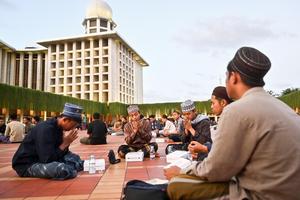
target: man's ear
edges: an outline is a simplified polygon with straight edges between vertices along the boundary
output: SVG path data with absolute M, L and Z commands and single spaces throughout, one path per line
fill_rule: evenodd
M 220 104 L 223 108 L 224 107 L 227 105 L 227 101 L 225 99 L 221 99 Z
M 231 80 L 233 84 L 237 84 L 241 79 L 240 75 L 238 74 L 240 73 L 234 72 L 230 72 L 232 73 L 231 76 Z

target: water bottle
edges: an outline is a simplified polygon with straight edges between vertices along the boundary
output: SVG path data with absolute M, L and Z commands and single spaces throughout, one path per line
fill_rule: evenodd
M 150 160 L 156 159 L 155 158 L 155 153 L 154 146 L 150 146 Z
M 169 145 L 167 148 L 167 153 L 169 154 L 173 152 L 174 150 L 172 145 Z
M 96 172 L 96 163 L 95 156 L 93 155 L 90 156 L 89 165 L 89 174 L 95 174 Z

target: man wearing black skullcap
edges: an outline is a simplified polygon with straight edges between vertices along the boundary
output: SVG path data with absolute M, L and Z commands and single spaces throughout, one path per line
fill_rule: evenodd
M 13 169 L 15 170 L 20 177 L 33 177 L 63 180 L 76 177 L 78 172 L 83 170 L 83 162 L 79 156 L 69 151 L 70 144 L 78 137 L 77 129 L 75 129 L 81 122 L 82 107 L 72 104 L 66 103 L 63 112 L 60 117 L 51 119 L 37 124 L 26 136 L 13 157 L 12 164 Z
M 248 47 L 242 47 L 237 52 L 232 60 L 228 63 L 227 72 L 226 87 L 229 97 L 236 100 L 236 101 L 225 107 L 220 117 L 218 128 L 218 132 L 211 150 L 206 159 L 202 162 L 191 166 L 187 169 L 181 171 L 184 175 L 175 176 L 181 173 L 178 168 L 173 167 L 166 175 L 171 181 L 168 187 L 168 193 L 171 199 L 209 199 L 229 195 L 229 199 L 266 199 L 279 200 L 284 199 L 295 200 L 300 198 L 300 119 L 294 111 L 284 103 L 268 94 L 262 87 L 265 84 L 263 78 L 270 68 L 271 63 L 268 57 L 256 49 Z
M 225 107 L 226 106 L 232 102 L 232 100 L 228 97 L 226 89 L 226 87 L 222 86 L 217 86 L 219 87 L 215 87 L 212 93 L 211 98 L 211 105 L 212 113 L 217 116 L 220 116 L 222 112 Z M 198 153 L 203 151 L 204 148 L 205 150 L 205 146 L 200 143 L 196 141 L 193 141 L 189 144 L 188 149 L 192 155 L 198 154 Z M 217 130 L 217 124 L 210 126 L 210 131 L 212 142 L 215 139 Z

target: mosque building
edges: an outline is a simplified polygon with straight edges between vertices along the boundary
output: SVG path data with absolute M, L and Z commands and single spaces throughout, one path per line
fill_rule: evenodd
M 93 0 L 87 9 L 85 17 L 82 24 L 85 29 L 85 34 L 77 36 L 51 39 L 37 42 L 43 48 L 26 48 L 21 50 L 17 50 L 0 40 L 0 83 L 4 83 L 29 88 L 45 91 L 57 94 L 65 95 L 82 99 L 104 102 L 119 102 L 127 104 L 138 104 L 143 103 L 143 68 L 149 65 L 115 30 L 116 24 L 112 18 L 112 11 L 109 5 L 105 2 L 101 0 Z

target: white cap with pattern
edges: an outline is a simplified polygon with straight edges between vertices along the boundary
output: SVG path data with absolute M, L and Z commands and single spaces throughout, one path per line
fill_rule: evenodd
M 130 105 L 130 107 L 129 105 L 127 109 L 128 113 L 138 112 L 139 111 L 139 107 L 136 105 Z
M 182 103 L 181 104 L 181 108 L 182 112 L 189 112 L 195 109 L 195 105 L 193 101 L 191 100 L 187 100 Z

